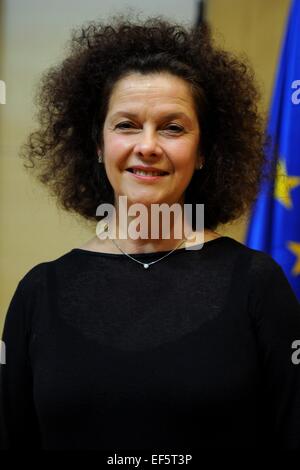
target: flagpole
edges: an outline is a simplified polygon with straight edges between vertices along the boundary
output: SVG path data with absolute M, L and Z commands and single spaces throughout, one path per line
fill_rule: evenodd
M 196 27 L 200 26 L 202 22 L 206 20 L 207 4 L 207 0 L 197 0 L 196 13 L 197 16 L 196 17 L 195 25 Z

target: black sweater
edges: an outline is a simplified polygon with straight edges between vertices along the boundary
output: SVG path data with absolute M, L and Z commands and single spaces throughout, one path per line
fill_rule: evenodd
M 123 254 L 101 253 L 75 248 L 57 259 L 37 264 L 20 280 L 8 309 L 2 338 L 6 345 L 6 364 L 1 365 L 1 447 L 12 449 L 78 449 L 117 450 L 124 449 L 171 450 L 214 448 L 267 448 L 300 449 L 300 366 L 292 362 L 292 343 L 300 338 L 300 311 L 299 304 L 281 268 L 272 258 L 262 252 L 250 249 L 229 237 L 222 237 L 205 243 L 201 250 L 180 249 L 146 269 Z M 131 255 L 141 261 L 154 261 L 166 252 Z

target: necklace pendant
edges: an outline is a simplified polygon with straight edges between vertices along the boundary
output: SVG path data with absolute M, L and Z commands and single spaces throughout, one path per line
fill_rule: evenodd
M 149 268 L 149 264 L 145 263 L 144 266 L 145 269 Z

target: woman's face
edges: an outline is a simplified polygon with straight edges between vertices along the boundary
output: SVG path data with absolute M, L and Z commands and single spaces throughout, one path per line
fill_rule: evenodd
M 144 75 L 132 73 L 116 83 L 110 98 L 108 110 L 104 124 L 103 135 L 104 142 L 103 157 L 107 176 L 114 190 L 116 202 L 119 196 L 127 196 L 127 204 L 142 203 L 148 206 L 153 203 L 159 204 L 166 203 L 170 205 L 176 202 L 183 203 L 184 193 L 191 179 L 195 169 L 199 166 L 200 160 L 198 151 L 199 147 L 200 130 L 192 96 L 188 85 L 182 78 L 166 73 L 159 73 Z M 139 176 L 127 170 L 135 166 L 152 167 L 167 172 L 166 175 L 155 178 Z

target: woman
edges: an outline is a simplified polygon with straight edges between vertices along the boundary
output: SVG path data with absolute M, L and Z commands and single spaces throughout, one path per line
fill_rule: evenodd
M 293 340 L 300 338 L 300 318 L 299 305 L 279 265 L 270 257 L 216 232 L 217 225 L 239 217 L 254 200 L 265 168 L 263 123 L 257 110 L 258 95 L 249 66 L 213 45 L 208 26 L 186 29 L 158 17 L 135 23 L 120 17 L 110 24 L 92 23 L 73 35 L 68 57 L 45 74 L 40 91 L 40 129 L 31 134 L 23 152 L 42 183 L 47 184 L 62 206 L 79 214 L 87 221 L 100 221 L 96 211 L 100 204 L 108 203 L 116 208 L 117 218 L 110 221 L 118 235 L 102 240 L 98 232 L 92 239 L 52 261 L 43 262 L 32 268 L 20 281 L 7 312 L 3 336 L 6 346 L 6 364 L 1 369 L 1 391 L 3 440 L 5 448 L 62 449 L 140 449 L 171 450 L 214 448 L 300 448 L 300 368 L 291 361 Z M 129 224 L 121 226 L 120 196 L 127 196 L 128 209 L 138 202 L 148 209 L 154 204 L 205 204 L 204 244 L 186 239 L 186 233 L 175 234 L 183 219 L 181 215 L 172 219 L 169 238 L 147 236 L 143 238 L 123 237 Z M 164 174 L 155 178 L 149 174 L 151 168 Z M 146 222 L 154 222 L 147 212 Z M 196 228 L 194 217 L 189 226 Z

